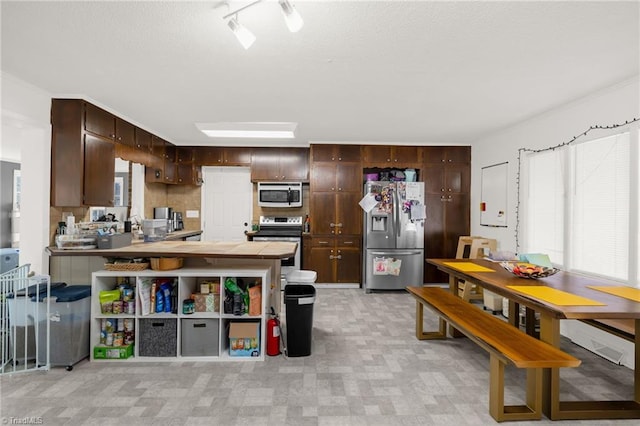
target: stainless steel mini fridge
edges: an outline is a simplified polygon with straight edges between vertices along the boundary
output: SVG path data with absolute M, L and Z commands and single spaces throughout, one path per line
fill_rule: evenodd
M 423 285 L 424 257 L 424 226 L 425 214 L 423 182 L 395 182 L 378 181 L 365 183 L 362 206 L 365 210 L 364 217 L 363 243 L 364 247 L 363 271 L 364 287 L 367 293 L 373 290 L 400 290 L 408 286 Z

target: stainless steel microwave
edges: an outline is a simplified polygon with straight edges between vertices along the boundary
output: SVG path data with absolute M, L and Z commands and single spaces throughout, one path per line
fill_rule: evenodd
M 293 208 L 298 207 L 302 207 L 302 182 L 258 182 L 258 205 L 264 207 Z

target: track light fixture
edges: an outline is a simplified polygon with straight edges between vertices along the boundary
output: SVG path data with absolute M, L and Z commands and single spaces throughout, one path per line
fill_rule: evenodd
M 223 19 L 232 18 L 228 20 L 228 25 L 244 48 L 247 49 L 255 42 L 256 36 L 245 27 L 238 22 L 238 13 L 258 3 L 262 2 L 264 0 L 257 0 L 223 16 Z M 304 24 L 304 21 L 293 5 L 287 0 L 277 0 L 280 6 L 287 26 L 290 32 L 298 32 Z
M 298 32 L 302 27 L 304 23 L 301 16 L 294 7 L 288 0 L 279 0 L 279 3 L 282 9 L 286 24 L 291 32 Z
M 235 16 L 228 21 L 228 24 L 238 40 L 245 49 L 247 49 L 254 43 L 256 39 L 255 35 L 248 30 L 248 29 L 238 22 L 237 16 Z

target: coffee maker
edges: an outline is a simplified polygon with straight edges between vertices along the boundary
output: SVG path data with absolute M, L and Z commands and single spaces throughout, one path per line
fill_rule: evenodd
M 172 214 L 173 228 L 174 231 L 179 231 L 184 229 L 184 226 L 182 212 L 173 212 Z
M 172 232 L 176 229 L 174 228 L 173 209 L 170 207 L 154 207 L 154 219 L 165 219 L 167 222 L 167 232 Z

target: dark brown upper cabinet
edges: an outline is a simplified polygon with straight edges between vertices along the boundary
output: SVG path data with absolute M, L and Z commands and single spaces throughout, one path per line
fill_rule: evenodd
M 467 146 L 427 146 L 423 148 L 424 162 L 425 164 L 444 163 L 470 164 L 471 160 L 471 147 Z
M 355 145 L 320 144 L 313 144 L 311 152 L 311 162 L 361 162 L 361 145 Z
M 77 100 L 85 104 L 85 111 L 84 130 L 98 136 L 113 140 L 115 139 L 115 116 L 108 112 L 87 102 Z
M 101 206 L 113 206 L 113 187 L 115 172 L 115 145 L 113 140 L 115 128 L 115 120 L 112 115 L 79 99 L 53 99 L 51 111 L 52 136 L 51 155 L 51 193 L 50 202 L 52 206 L 71 207 L 90 205 Z M 107 123 L 111 123 L 111 134 Z M 91 121 L 87 124 L 87 116 Z
M 306 148 L 254 148 L 252 153 L 251 172 L 251 179 L 253 182 L 260 181 L 296 181 L 309 182 L 309 150 Z
M 416 146 L 400 146 L 378 145 L 367 145 L 362 147 L 363 159 L 363 167 L 399 167 L 403 168 L 410 167 L 418 167 L 422 162 L 422 147 Z

